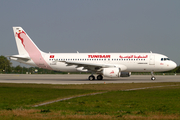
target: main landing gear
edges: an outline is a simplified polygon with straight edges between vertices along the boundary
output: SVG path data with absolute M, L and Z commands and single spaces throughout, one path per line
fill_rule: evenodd
M 102 75 L 98 75 L 97 78 L 97 80 L 103 80 L 103 76 Z
M 88 79 L 91 80 L 89 81 L 95 80 L 95 76 L 94 75 L 90 75 Z
M 95 76 L 94 75 L 90 75 L 88 79 L 91 80 L 89 81 L 95 80 Z M 97 78 L 97 80 L 102 80 L 103 78 L 103 76 L 102 75 L 98 75 Z
M 153 80 L 157 79 L 154 77 L 153 70 L 151 73 L 151 80 L 155 81 Z

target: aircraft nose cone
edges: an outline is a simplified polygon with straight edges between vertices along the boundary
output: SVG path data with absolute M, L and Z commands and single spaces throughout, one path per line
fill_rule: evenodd
M 177 64 L 174 62 L 173 61 L 171 65 L 172 69 L 173 69 L 177 67 Z

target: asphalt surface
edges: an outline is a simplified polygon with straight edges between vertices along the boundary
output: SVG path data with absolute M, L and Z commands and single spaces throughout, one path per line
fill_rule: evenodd
M 180 82 L 180 76 L 170 75 L 160 75 L 155 76 L 157 80 L 153 81 L 150 78 L 152 77 L 149 75 L 132 75 L 129 77 L 111 78 L 104 77 L 104 79 L 103 80 L 99 80 L 89 81 L 88 78 L 89 75 L 87 74 L 76 74 L 64 75 L 56 74 L 58 75 L 48 74 L 0 74 L 0 83 L 27 83 L 46 84 L 95 84 L 114 83 L 144 83 L 163 82 Z

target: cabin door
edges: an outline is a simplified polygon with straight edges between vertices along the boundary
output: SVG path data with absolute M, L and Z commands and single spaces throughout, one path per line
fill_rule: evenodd
M 149 65 L 155 65 L 155 55 L 150 55 L 149 61 Z

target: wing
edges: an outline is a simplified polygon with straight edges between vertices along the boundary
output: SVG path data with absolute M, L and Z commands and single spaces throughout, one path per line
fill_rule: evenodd
M 83 67 L 83 71 L 84 70 L 88 69 L 86 70 L 94 72 L 102 71 L 104 67 L 105 68 L 113 68 L 117 67 L 121 69 L 121 71 L 123 71 L 127 69 L 127 67 L 123 65 L 119 64 L 110 64 L 98 63 L 94 63 L 80 62 L 65 61 L 61 61 L 59 62 L 63 62 L 67 64 L 67 66 L 69 66 L 76 65 L 77 67 L 75 68 L 78 68 Z

